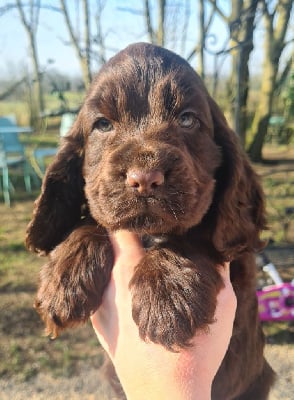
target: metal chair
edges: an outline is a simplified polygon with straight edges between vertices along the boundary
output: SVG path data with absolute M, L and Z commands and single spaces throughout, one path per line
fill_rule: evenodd
M 60 132 L 60 137 L 66 136 L 74 122 L 77 116 L 75 113 L 64 113 L 61 118 L 60 129 L 59 134 Z
M 31 131 L 31 128 L 26 128 L 18 127 L 12 119 L 8 117 L 0 117 L 0 168 L 2 176 L 2 187 L 5 204 L 10 205 L 10 192 L 15 191 L 10 178 L 10 170 L 13 168 L 20 168 L 21 171 L 24 178 L 25 188 L 27 192 L 31 192 L 31 176 L 30 174 L 31 170 L 29 162 L 27 160 L 25 153 L 25 149 L 23 145 L 19 140 L 18 133 L 21 132 L 27 132 Z
M 34 150 L 33 156 L 37 163 L 38 169 L 40 170 L 40 174 L 38 175 L 44 175 L 46 167 L 46 158 L 54 156 L 57 152 L 57 147 L 45 147 L 43 148 L 38 148 Z M 62 115 L 61 120 L 59 133 L 60 137 L 64 137 L 68 132 L 73 124 L 76 117 L 76 114 L 72 113 L 66 113 Z

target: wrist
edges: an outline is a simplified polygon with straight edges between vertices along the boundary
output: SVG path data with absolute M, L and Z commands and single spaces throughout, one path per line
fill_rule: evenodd
M 188 400 L 211 400 L 211 390 L 213 379 L 210 368 L 205 368 L 199 355 L 194 349 L 183 350 L 183 351 L 180 355 L 178 363 L 176 367 L 176 371 L 175 382 L 178 387 L 182 397 L 179 397 L 179 399 Z
M 144 354 L 140 353 L 140 360 L 137 359 L 137 368 L 135 368 L 133 363 L 129 365 L 125 358 L 122 360 L 114 360 L 119 378 L 126 394 L 128 400 L 211 400 L 211 391 L 212 381 L 210 372 L 198 366 L 202 364 L 198 359 L 194 359 L 193 354 L 186 350 L 176 353 L 165 352 L 161 354 L 162 350 L 160 346 L 152 344 L 147 344 L 144 350 Z M 152 348 L 149 354 L 148 347 L 150 345 Z M 151 357 L 149 361 L 148 353 Z

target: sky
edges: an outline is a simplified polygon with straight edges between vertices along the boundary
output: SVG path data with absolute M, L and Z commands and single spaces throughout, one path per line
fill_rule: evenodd
M 65 74 L 71 75 L 80 74 L 80 69 L 77 57 L 72 46 L 63 44 L 70 39 L 64 23 L 64 18 L 60 13 L 45 9 L 41 9 L 37 37 L 39 59 L 43 69 L 54 68 Z M 146 31 L 143 19 L 139 14 L 121 10 L 121 8 L 126 8 L 138 11 L 142 10 L 141 2 L 134 0 L 121 1 L 117 0 L 107 0 L 105 8 L 102 15 L 102 27 L 103 31 L 106 36 L 106 43 L 108 50 L 108 57 L 129 44 L 138 41 L 147 41 Z M 28 39 L 17 10 L 13 10 L 0 17 L 0 74 L 3 76 L 16 74 L 21 70 L 29 68 L 30 65 Z M 188 29 L 186 52 L 193 48 L 193 44 L 197 42 L 195 30 L 191 21 L 198 19 L 196 11 L 191 13 Z M 226 36 L 226 30 L 218 24 L 216 28 L 217 35 Z M 59 6 L 59 0 L 43 0 L 43 4 L 49 4 L 52 6 Z M 74 1 L 67 1 L 73 11 L 76 1 L 72 0 Z M 47 65 L 49 59 L 54 60 L 54 64 Z M 0 7 L 7 2 L 4 0 L 0 0 Z M 221 38 L 218 36 L 218 44 L 221 45 Z M 76 20 L 76 16 L 72 13 L 74 21 Z M 180 52 L 180 49 L 171 48 L 174 50 Z
M 55 69 L 66 75 L 80 75 L 80 66 L 73 47 L 65 44 L 70 39 L 64 23 L 64 18 L 60 13 L 46 9 L 41 9 L 37 37 L 39 59 L 43 70 L 50 70 Z M 127 45 L 137 41 L 147 41 L 146 31 L 143 18 L 139 14 L 143 2 L 132 0 L 107 0 L 102 16 L 102 30 L 106 36 L 107 56 L 109 57 Z M 29 69 L 31 64 L 29 54 L 28 39 L 16 9 L 0 16 L 0 73 L 2 77 L 21 76 L 23 70 Z M 187 44 L 183 56 L 187 55 L 197 41 L 194 21 L 198 21 L 197 11 L 194 10 L 191 14 L 187 31 Z M 216 17 L 212 31 L 216 36 L 216 46 L 211 39 L 210 48 L 216 48 L 223 44 L 227 35 L 226 27 Z M 257 74 L 261 69 L 261 55 L 260 46 L 263 40 L 263 32 L 260 28 L 256 33 L 259 50 L 255 50 L 251 57 L 252 68 Z M 68 1 L 75 22 L 78 17 L 73 13 L 76 3 L 82 4 L 77 0 Z M 42 4 L 53 6 L 59 6 L 59 0 L 42 0 Z M 230 1 L 224 0 L 220 2 L 225 12 L 229 12 L 228 5 Z M 208 61 L 208 71 L 213 71 L 213 62 L 211 57 Z M 181 49 L 175 45 L 166 46 L 181 54 Z M 175 37 L 180 34 L 179 29 L 184 29 L 177 25 Z M 179 14 L 181 9 L 175 7 L 172 11 Z M 122 7 L 130 9 L 137 12 L 122 11 Z M 0 0 L 0 8 L 8 1 Z M 48 65 L 48 60 L 54 60 L 53 64 Z M 224 68 L 229 69 L 228 61 Z M 94 69 L 99 69 L 96 65 Z M 184 3 L 180 0 L 178 2 Z

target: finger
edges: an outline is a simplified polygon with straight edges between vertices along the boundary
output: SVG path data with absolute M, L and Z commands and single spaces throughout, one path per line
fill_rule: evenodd
M 230 277 L 230 262 L 226 262 L 222 265 L 218 265 L 217 267 L 219 272 L 222 277 L 224 285 L 223 289 L 221 289 L 220 293 L 218 296 L 218 303 L 221 303 L 226 304 L 227 307 L 231 309 L 231 314 L 235 314 L 237 303 L 237 301 L 233 286 L 232 285 Z
M 223 280 L 225 285 L 230 282 L 230 264 L 229 262 L 225 262 L 225 263 L 221 265 L 217 265 L 217 268 Z
M 125 230 L 117 230 L 117 231 L 109 233 L 110 239 L 113 247 L 115 259 L 123 255 L 128 256 L 138 256 L 136 255 L 142 256 L 144 250 L 140 239 L 138 235 L 134 232 L 129 231 Z

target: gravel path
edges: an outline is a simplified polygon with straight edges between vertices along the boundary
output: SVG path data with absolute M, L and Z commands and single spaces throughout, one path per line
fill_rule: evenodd
M 277 381 L 274 388 L 271 393 L 270 400 L 294 400 L 294 345 L 268 345 L 266 349 L 266 356 L 270 364 L 277 374 Z M 251 399 L 254 400 L 259 400 L 257 399 Z
M 94 369 L 88 369 L 85 363 L 83 372 L 78 376 L 70 378 L 54 378 L 48 375 L 40 374 L 28 382 L 21 383 L 12 381 L 6 381 L 0 380 L 0 400 L 76 400 L 80 399 L 85 400 L 115 400 L 116 398 L 107 383 L 103 378 L 101 372 Z M 288 345 L 268 345 L 266 349 L 266 355 L 270 363 L 278 374 L 278 380 L 270 396 L 270 400 L 293 400 L 294 374 L 294 346 Z

